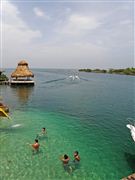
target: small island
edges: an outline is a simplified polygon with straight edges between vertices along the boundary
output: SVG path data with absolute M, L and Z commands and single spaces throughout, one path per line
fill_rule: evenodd
M 0 84 L 7 84 L 9 79 L 3 72 L 5 71 L 0 70 Z
M 103 69 L 79 69 L 80 72 L 86 72 L 101 73 L 116 74 L 126 75 L 130 75 L 135 76 L 135 68 L 131 67 L 132 68 L 118 69 L 111 69 L 107 70 Z

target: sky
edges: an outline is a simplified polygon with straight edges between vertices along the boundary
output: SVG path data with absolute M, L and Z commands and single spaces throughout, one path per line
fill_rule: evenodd
M 1 4 L 0 13 L 1 17 L 0 21 L 1 25 L 1 68 L 15 68 L 20 60 L 24 59 L 28 61 L 29 67 L 36 68 L 99 68 L 103 69 L 114 68 L 123 68 L 135 66 L 134 63 L 134 34 L 133 30 L 134 26 L 133 20 L 134 14 L 134 5 L 132 0 L 122 1 L 124 0 L 114 0 L 76 1 L 78 0 L 61 1 L 53 0 L 55 1 L 35 0 L 31 1 L 22 0 L 18 1 L 10 0 L 7 1 L 1 0 Z

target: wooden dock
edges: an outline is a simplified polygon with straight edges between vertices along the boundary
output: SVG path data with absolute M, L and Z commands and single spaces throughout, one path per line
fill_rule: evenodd
M 135 180 L 135 173 L 131 175 L 130 175 L 127 177 L 122 178 L 121 180 Z
M 27 81 L 29 80 L 25 81 L 15 81 L 11 80 L 13 81 L 0 81 L 0 85 L 32 85 L 32 87 L 35 83 L 35 82 L 31 80 Z
M 32 80 L 14 80 L 10 81 L 10 83 L 11 87 L 13 85 L 32 85 L 32 86 L 36 83 Z

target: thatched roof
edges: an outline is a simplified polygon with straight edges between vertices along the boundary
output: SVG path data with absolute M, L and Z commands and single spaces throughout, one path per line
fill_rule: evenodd
M 25 60 L 21 60 L 18 64 L 19 65 L 23 65 L 21 66 L 25 65 L 28 66 L 28 64 Z
M 19 62 L 18 65 L 16 69 L 11 75 L 12 79 L 14 77 L 34 77 L 34 73 L 33 75 L 32 71 L 29 70 L 28 63 L 24 60 L 23 60 Z

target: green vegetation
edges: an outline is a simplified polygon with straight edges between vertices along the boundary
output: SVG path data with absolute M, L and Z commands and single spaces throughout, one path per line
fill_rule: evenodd
M 109 69 L 108 73 L 113 74 L 120 74 L 131 75 L 135 75 L 135 68 L 131 67 L 133 68 L 119 69 Z
M 90 69 L 79 69 L 79 71 L 86 72 L 92 72 L 92 70 Z
M 3 75 L 3 71 L 0 71 L 0 81 L 8 81 L 8 77 L 4 74 Z
M 86 72 L 102 73 L 117 74 L 127 75 L 131 75 L 135 76 L 135 68 L 131 67 L 133 68 L 119 69 L 111 69 L 107 70 L 103 69 L 92 69 L 94 70 L 90 69 L 79 69 L 79 71 Z

